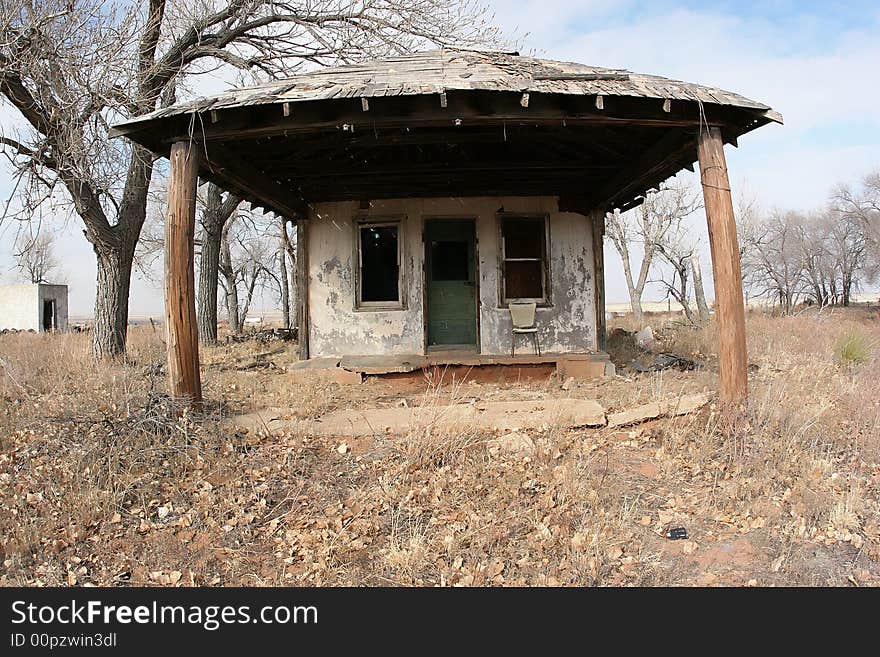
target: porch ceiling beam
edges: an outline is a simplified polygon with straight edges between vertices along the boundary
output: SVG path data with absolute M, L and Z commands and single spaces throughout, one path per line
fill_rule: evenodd
M 592 207 L 605 210 L 610 209 L 616 201 L 625 200 L 642 192 L 681 169 L 681 161 L 685 152 L 696 150 L 696 144 L 693 137 L 681 130 L 668 130 L 633 163 L 623 168 L 606 184 L 595 193 L 590 195 Z
M 317 131 L 337 132 L 343 130 L 345 125 L 356 125 L 355 130 L 371 130 L 375 128 L 416 127 L 446 127 L 457 117 L 462 121 L 462 126 L 483 126 L 501 125 L 505 122 L 525 126 L 559 126 L 565 121 L 566 125 L 577 126 L 591 126 L 596 125 L 630 127 L 698 127 L 700 123 L 698 118 L 666 119 L 616 117 L 612 116 L 586 116 L 563 117 L 554 115 L 542 117 L 525 116 L 507 113 L 490 116 L 472 116 L 458 117 L 430 115 L 402 118 L 394 117 L 380 118 L 365 125 L 363 117 L 352 118 L 353 123 L 340 123 L 343 119 L 304 125 L 276 125 L 226 130 L 206 128 L 200 138 L 207 141 L 229 141 L 271 136 L 313 133 Z M 163 141 L 170 143 L 180 140 L 183 135 L 172 135 Z M 720 123 L 711 123 L 713 127 Z
M 386 166 L 382 163 L 372 163 L 362 166 L 350 168 L 326 166 L 315 169 L 301 166 L 280 168 L 276 170 L 287 175 L 296 175 L 302 185 L 306 186 L 312 181 L 340 176 L 362 179 L 381 179 L 387 176 L 398 177 L 404 185 L 407 178 L 423 176 L 442 178 L 465 174 L 486 172 L 490 173 L 497 172 L 500 176 L 513 172 L 604 172 L 613 171 L 617 168 L 612 164 L 584 162 L 573 162 L 569 164 L 558 162 L 539 162 L 465 162 L 457 164 L 441 163 L 429 165 L 414 163 L 407 167 L 405 163 L 395 166 Z
M 236 190 L 249 201 L 273 211 L 289 219 L 293 219 L 307 214 L 307 203 L 292 191 L 274 180 L 272 176 L 248 163 L 245 155 L 231 150 L 218 144 L 211 144 L 206 149 L 198 146 L 202 153 L 201 165 L 223 188 Z

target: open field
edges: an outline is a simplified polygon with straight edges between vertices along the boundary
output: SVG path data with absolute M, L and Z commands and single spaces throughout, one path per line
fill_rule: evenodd
M 294 381 L 284 368 L 296 358 L 294 344 L 249 342 L 203 349 L 204 413 L 177 415 L 164 396 L 164 344 L 150 325 L 132 328 L 127 361 L 94 365 L 85 335 L 0 335 L 0 584 L 14 585 L 879 585 L 880 577 L 880 321 L 876 305 L 772 319 L 753 312 L 748 318 L 751 399 L 746 410 L 723 414 L 713 403 L 696 414 L 615 429 L 562 429 L 549 423 L 511 446 L 492 431 L 443 432 L 429 423 L 404 435 L 348 440 L 313 435 L 307 427 L 270 436 L 233 430 L 224 419 L 268 407 L 286 408 L 292 418 L 310 419 L 334 410 L 560 398 L 595 399 L 610 411 L 716 388 L 713 327 L 696 332 L 657 315 L 651 319 L 662 349 L 705 361 L 705 369 L 637 374 L 626 366 L 633 357 L 648 358 L 619 332 L 609 346 L 619 375 L 607 380 L 565 384 L 543 370 L 516 381 L 495 370 L 463 383 L 438 370 L 425 377 L 372 378 L 360 385 Z M 688 529 L 688 540 L 667 540 L 663 531 L 677 525 Z

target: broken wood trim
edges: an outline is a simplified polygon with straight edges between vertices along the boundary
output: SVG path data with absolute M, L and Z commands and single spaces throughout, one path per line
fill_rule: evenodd
M 168 202 L 164 241 L 164 280 L 168 390 L 172 399 L 189 405 L 198 404 L 202 401 L 195 299 L 194 266 L 194 240 L 196 197 L 199 162 L 199 150 L 197 145 L 189 141 L 176 143 L 171 147 L 168 188 Z
M 720 392 L 722 401 L 728 403 L 741 403 L 747 397 L 747 361 L 744 302 L 743 297 L 740 256 L 729 180 L 723 147 L 724 143 L 721 129 L 709 127 L 700 131 L 698 141 L 698 154 L 707 221 L 715 287 L 716 320 L 718 324 Z
M 296 222 L 297 235 L 296 252 L 296 269 L 297 321 L 299 356 L 301 360 L 309 360 L 309 276 L 308 253 L 308 221 L 300 217 Z
M 193 120 L 200 126 L 196 138 L 205 141 L 229 141 L 325 131 L 336 132 L 344 125 L 376 129 L 392 127 L 499 125 L 503 123 L 533 125 L 596 125 L 646 127 L 697 127 L 702 123 L 696 102 L 684 101 L 673 104 L 668 112 L 663 111 L 656 98 L 603 96 L 602 109 L 596 108 L 596 95 L 548 94 L 529 91 L 529 105 L 527 113 L 522 106 L 523 91 L 455 91 L 446 93 L 446 107 L 437 102 L 437 95 L 370 97 L 369 116 L 365 114 L 360 98 L 328 99 L 292 103 L 289 114 L 280 113 L 277 104 L 263 104 L 214 109 L 221 120 L 213 124 L 207 116 L 211 109 L 121 124 L 112 128 L 112 137 L 128 136 L 161 154 L 173 142 L 190 137 Z M 725 127 L 738 134 L 755 128 L 773 119 L 754 109 L 705 103 L 702 122 Z M 197 120 L 204 113 L 204 121 Z

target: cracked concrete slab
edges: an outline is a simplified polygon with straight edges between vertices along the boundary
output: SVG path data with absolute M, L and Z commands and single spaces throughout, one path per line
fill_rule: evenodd
M 411 431 L 426 428 L 442 431 L 512 431 L 550 427 L 570 428 L 605 426 L 605 409 L 595 400 L 567 399 L 552 400 L 483 402 L 451 405 L 335 411 L 313 420 L 291 419 L 289 410 L 273 408 L 233 418 L 230 423 L 234 426 L 262 433 L 273 433 L 297 430 L 315 435 L 349 437 L 383 435 L 403 435 Z
M 408 407 L 337 410 L 314 419 L 297 419 L 293 409 L 271 408 L 231 418 L 227 425 L 259 433 L 269 434 L 295 431 L 317 436 L 362 437 L 385 435 L 401 435 L 430 428 L 432 432 L 469 431 L 486 431 L 513 432 L 554 427 L 565 429 L 584 427 L 622 427 L 661 417 L 670 417 L 694 412 L 710 401 L 711 395 L 704 393 L 665 400 L 606 415 L 605 409 L 596 401 L 570 398 L 527 401 L 502 401 Z

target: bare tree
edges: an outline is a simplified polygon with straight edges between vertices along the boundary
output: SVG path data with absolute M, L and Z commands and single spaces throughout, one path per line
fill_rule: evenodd
M 810 299 L 821 307 L 833 303 L 837 294 L 833 256 L 826 247 L 826 231 L 832 227 L 828 225 L 827 218 L 817 213 L 810 215 L 792 214 L 787 215 L 787 221 L 791 222 L 800 255 L 806 293 Z
M 759 295 L 775 301 L 783 313 L 790 313 L 800 301 L 823 307 L 832 304 L 848 306 L 853 293 L 867 276 L 868 242 L 862 222 L 853 215 L 831 207 L 824 210 L 808 213 L 775 211 L 764 217 L 753 218 L 748 226 L 740 225 L 740 233 L 743 244 L 742 262 L 744 278 Z
M 701 324 L 708 323 L 710 314 L 709 307 L 707 303 L 703 284 L 701 258 L 698 251 L 694 249 L 691 254 L 690 261 L 694 285 L 695 297 Z
M 215 344 L 217 340 L 217 314 L 218 278 L 221 254 L 221 245 L 225 225 L 241 204 L 242 198 L 228 192 L 224 200 L 221 188 L 210 182 L 206 187 L 204 205 L 200 218 L 201 249 L 199 259 L 199 274 L 197 306 L 197 321 L 200 341 L 206 344 Z
M 29 282 L 34 284 L 50 282 L 51 275 L 58 273 L 59 263 L 54 251 L 55 238 L 52 234 L 44 230 L 38 230 L 35 235 L 28 232 L 22 232 L 16 241 L 14 255 L 16 262 L 16 267 L 24 278 Z
M 802 216 L 794 212 L 785 212 L 776 210 L 766 217 L 756 220 L 745 230 L 740 231 L 745 241 L 742 246 L 742 266 L 753 290 L 760 296 L 774 301 L 784 314 L 791 313 L 807 285 L 805 275 L 800 226 L 803 222 Z
M 272 224 L 277 223 L 266 215 L 251 210 L 233 213 L 229 220 L 225 222 L 221 236 L 219 264 L 219 283 L 222 288 L 231 331 L 237 335 L 243 332 L 244 323 L 255 295 L 259 291 L 268 291 L 276 295 L 280 293 L 280 281 L 274 270 L 277 256 L 277 248 L 273 243 Z
M 98 0 L 2 0 L 0 18 L 0 95 L 17 110 L 25 126 L 16 134 L 4 134 L 0 140 L 18 172 L 17 190 L 29 212 L 60 191 L 81 218 L 97 259 L 97 287 L 93 349 L 97 357 L 123 353 L 127 334 L 129 285 L 135 249 L 145 220 L 153 166 L 152 155 L 143 147 L 106 138 L 109 125 L 117 120 L 145 113 L 172 102 L 191 76 L 226 67 L 273 77 L 288 75 L 305 65 L 319 65 L 411 50 L 425 43 L 475 45 L 495 40 L 496 31 L 488 26 L 489 15 L 473 0 L 156 0 L 133 0 L 124 4 Z
M 669 226 L 656 245 L 656 251 L 659 260 L 654 268 L 661 276 L 653 282 L 660 283 L 666 290 L 681 306 L 688 322 L 695 326 L 708 321 L 708 308 L 706 304 L 703 290 L 698 251 L 699 240 L 693 236 L 696 232 L 687 220 L 702 206 L 699 192 L 681 184 L 666 191 L 667 197 L 664 203 L 668 220 Z M 699 280 L 699 294 L 702 299 L 696 313 L 691 305 L 691 296 L 690 283 Z
M 754 292 L 757 286 L 755 279 L 758 270 L 752 266 L 753 262 L 748 247 L 757 239 L 757 234 L 761 229 L 761 213 L 756 198 L 741 193 L 737 200 L 735 215 L 736 219 L 737 238 L 740 252 L 741 275 L 745 300 Z
M 606 219 L 606 233 L 621 257 L 634 318 L 637 324 L 644 322 L 641 300 L 651 267 L 661 245 L 671 230 L 700 207 L 699 195 L 680 182 L 676 182 L 666 188 L 649 192 L 639 207 L 623 214 L 618 211 L 609 214 Z M 641 245 L 642 255 L 637 277 L 633 276 L 630 247 L 633 243 Z
M 288 264 L 288 257 L 292 250 L 291 244 L 287 230 L 287 218 L 281 217 L 279 223 L 279 245 L 278 250 L 279 272 L 279 280 L 282 310 L 282 316 L 283 328 L 287 329 L 291 329 L 291 296 L 290 292 L 291 288 Z M 295 271 L 295 256 L 293 257 L 291 270 Z
M 860 227 L 865 249 L 864 273 L 868 279 L 875 279 L 880 273 L 880 170 L 866 176 L 859 187 L 854 188 L 844 185 L 838 187 L 831 199 L 832 212 L 849 223 L 848 230 L 852 230 L 854 224 Z

